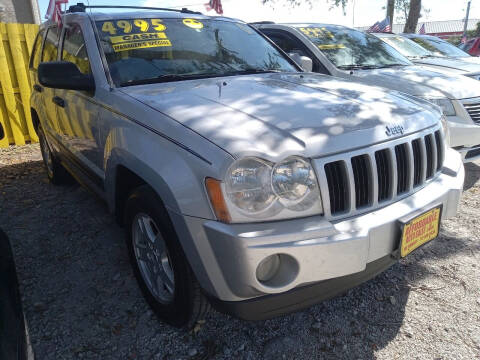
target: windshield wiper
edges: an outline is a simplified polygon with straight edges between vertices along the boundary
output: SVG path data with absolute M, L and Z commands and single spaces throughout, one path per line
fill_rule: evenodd
M 222 74 L 227 76 L 230 75 L 244 75 L 253 74 L 272 73 L 277 73 L 281 72 L 280 70 L 270 69 L 260 69 L 250 68 L 252 69 L 247 69 L 230 72 L 224 74 Z
M 381 67 L 377 65 L 364 65 L 353 64 L 349 65 L 341 65 L 337 67 L 344 70 L 349 70 L 366 69 L 377 69 Z
M 158 76 L 158 77 L 142 79 L 134 80 L 130 80 L 120 83 L 121 87 L 137 85 L 158 83 L 179 81 L 186 80 L 191 80 L 204 78 L 215 77 L 219 77 L 223 74 L 211 73 L 207 73 L 205 74 L 166 74 Z

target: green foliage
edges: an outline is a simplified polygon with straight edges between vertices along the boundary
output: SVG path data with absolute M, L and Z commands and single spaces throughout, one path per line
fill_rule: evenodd
M 480 23 L 479 21 L 476 25 L 476 29 L 474 30 L 468 30 L 467 33 L 467 38 L 480 37 Z

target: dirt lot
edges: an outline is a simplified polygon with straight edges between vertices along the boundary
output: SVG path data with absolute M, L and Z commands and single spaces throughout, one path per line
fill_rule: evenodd
M 0 150 L 0 226 L 8 233 L 14 248 L 26 314 L 37 359 L 183 359 L 237 358 L 242 359 L 310 359 L 314 358 L 391 359 L 480 359 L 480 163 L 466 165 L 467 179 L 459 217 L 444 222 L 440 238 L 403 260 L 375 279 L 350 291 L 344 296 L 328 301 L 302 312 L 263 322 L 244 322 L 213 312 L 201 330 L 196 333 L 184 333 L 157 321 L 142 298 L 131 271 L 124 242 L 123 230 L 116 225 L 103 204 L 79 186 L 56 187 L 49 184 L 42 166 L 38 145 L 20 147 Z

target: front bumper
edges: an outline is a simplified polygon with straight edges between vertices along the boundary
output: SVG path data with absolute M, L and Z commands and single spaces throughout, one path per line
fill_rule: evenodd
M 207 274 L 211 287 L 208 295 L 214 299 L 213 304 L 219 308 L 243 318 L 248 318 L 249 306 L 244 304 L 260 304 L 265 300 L 262 311 L 254 318 L 264 318 L 295 310 L 299 304 L 309 305 L 331 296 L 373 276 L 393 263 L 390 255 L 398 248 L 400 236 L 399 219 L 407 219 L 441 204 L 443 208 L 442 219 L 455 216 L 464 183 L 464 168 L 458 153 L 449 149 L 446 153 L 445 163 L 441 173 L 422 189 L 408 197 L 375 211 L 334 223 L 325 220 L 321 216 L 265 223 L 243 224 L 225 224 L 209 220 L 186 217 L 186 223 L 196 245 L 199 257 Z M 282 254 L 287 260 L 280 280 L 268 285 L 257 280 L 256 272 L 257 267 L 263 259 L 272 254 Z M 268 312 L 269 304 L 281 304 L 277 307 Z

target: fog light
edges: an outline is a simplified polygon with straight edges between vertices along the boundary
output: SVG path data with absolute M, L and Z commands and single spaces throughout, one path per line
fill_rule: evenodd
M 256 272 L 257 279 L 261 282 L 267 282 L 273 278 L 277 273 L 280 266 L 280 259 L 279 255 L 275 254 L 276 255 L 271 255 L 262 260 L 258 266 Z

